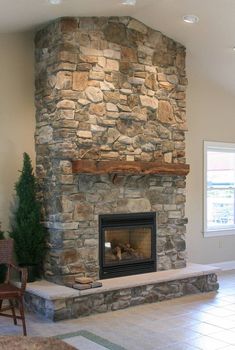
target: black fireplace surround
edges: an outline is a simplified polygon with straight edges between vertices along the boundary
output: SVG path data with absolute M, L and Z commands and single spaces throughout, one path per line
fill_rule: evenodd
M 100 273 L 100 278 L 102 279 L 152 272 L 156 271 L 156 213 L 152 212 L 146 212 L 148 213 L 115 214 L 99 215 L 99 251 Z

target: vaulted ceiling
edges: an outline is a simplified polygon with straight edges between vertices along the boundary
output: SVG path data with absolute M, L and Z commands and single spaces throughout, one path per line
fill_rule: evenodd
M 207 75 L 209 79 L 229 90 L 235 94 L 235 51 L 232 50 L 235 45 L 235 0 L 137 0 L 136 6 L 125 6 L 121 4 L 121 0 L 65 0 L 59 5 L 54 6 L 49 4 L 48 0 L 0 0 L 0 33 L 10 32 L 34 30 L 45 23 L 58 17 L 69 16 L 122 16 L 129 15 L 138 19 L 153 28 L 159 30 L 174 39 L 180 42 L 186 46 L 188 55 L 196 68 L 203 74 Z M 186 14 L 195 14 L 201 19 L 197 24 L 191 25 L 183 22 L 182 16 Z

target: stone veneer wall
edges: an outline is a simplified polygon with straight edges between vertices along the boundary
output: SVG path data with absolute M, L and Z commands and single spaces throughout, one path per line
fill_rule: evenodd
M 79 296 L 53 300 L 44 298 L 26 291 L 25 296 L 25 302 L 28 309 L 45 317 L 54 321 L 58 321 L 66 319 L 77 318 L 97 313 L 102 313 L 110 311 L 113 311 L 147 303 L 159 302 L 187 295 L 208 292 L 217 291 L 219 287 L 217 280 L 217 274 L 213 273 L 207 275 L 203 275 L 171 281 L 145 285 L 111 291 L 100 291 L 98 288 L 96 293 Z
M 75 276 L 87 275 L 98 278 L 98 215 L 107 213 L 157 211 L 157 265 L 160 270 L 185 266 L 185 222 L 184 214 L 185 194 L 185 178 L 181 176 L 160 176 L 72 175 L 71 160 L 78 159 L 149 161 L 156 160 L 171 163 L 185 163 L 185 90 L 187 83 L 185 72 L 185 51 L 184 47 L 160 33 L 129 17 L 113 18 L 100 18 L 70 18 L 58 20 L 38 32 L 35 39 L 36 55 L 36 92 L 35 96 L 37 127 L 36 132 L 37 174 L 41 184 L 45 223 L 49 230 L 49 238 L 51 246 L 45 265 L 45 273 L 48 279 L 61 283 L 71 282 Z

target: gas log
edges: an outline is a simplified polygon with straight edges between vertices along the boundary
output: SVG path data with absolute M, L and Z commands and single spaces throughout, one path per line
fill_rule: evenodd
M 109 243 L 111 243 L 111 247 L 112 248 L 106 249 L 105 254 L 107 261 L 111 262 L 114 261 L 119 261 L 132 260 L 143 259 L 144 257 L 143 253 L 139 250 L 132 247 L 131 247 L 130 243 L 123 243 L 116 241 L 118 240 L 114 240 Z

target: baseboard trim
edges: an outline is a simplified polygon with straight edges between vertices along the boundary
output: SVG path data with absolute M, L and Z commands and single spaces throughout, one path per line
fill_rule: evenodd
M 223 271 L 228 271 L 235 270 L 235 260 L 233 260 L 231 261 L 220 262 L 214 263 L 212 263 L 208 264 L 216 267 L 217 267 Z

